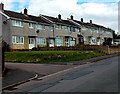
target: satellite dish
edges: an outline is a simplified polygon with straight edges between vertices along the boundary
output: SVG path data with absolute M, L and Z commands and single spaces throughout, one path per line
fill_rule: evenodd
M 39 30 L 37 30 L 36 33 L 39 33 Z
M 3 21 L 3 24 L 7 24 L 7 21 Z

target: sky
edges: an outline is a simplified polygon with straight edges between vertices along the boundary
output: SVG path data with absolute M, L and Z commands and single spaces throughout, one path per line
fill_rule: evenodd
M 93 23 L 105 26 L 106 27 L 108 27 L 116 31 L 117 34 L 118 30 L 118 1 L 120 0 L 0 0 L 0 2 L 3 2 L 5 7 L 5 10 L 9 10 L 19 12 L 23 12 L 24 8 L 27 8 L 28 10 L 28 14 L 32 15 L 39 16 L 39 14 L 42 14 L 50 16 L 57 17 L 59 13 L 60 15 L 61 13 L 62 19 L 64 19 L 70 18 L 71 15 L 73 15 L 74 19 L 79 20 L 82 18 L 83 18 L 84 22 L 89 22 L 91 19 L 93 22 Z

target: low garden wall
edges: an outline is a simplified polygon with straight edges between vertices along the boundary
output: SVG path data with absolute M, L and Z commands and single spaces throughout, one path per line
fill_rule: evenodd
M 68 51 L 73 50 L 73 51 L 77 50 L 81 51 L 82 50 L 91 50 L 101 52 L 106 54 L 119 53 L 120 53 L 120 46 L 111 46 L 105 45 L 107 46 L 101 45 L 102 46 L 96 45 L 81 45 L 77 46 L 72 46 L 68 47 L 64 46 L 56 47 L 36 47 L 31 50 L 36 51 Z M 10 51 L 30 51 L 30 49 L 20 49 L 22 50 L 18 49 L 13 49 Z
M 103 45 L 102 46 L 99 46 L 99 45 L 80 45 L 80 46 L 71 46 L 71 47 L 65 47 L 65 46 L 61 46 L 61 47 L 40 47 L 40 48 L 37 48 L 35 50 L 40 50 L 40 51 L 54 51 L 57 50 L 60 51 L 61 50 L 61 51 L 66 51 L 66 50 L 94 50 L 95 51 L 101 52 L 106 54 L 119 53 L 120 51 L 119 49 L 120 49 L 120 47 L 119 46 L 108 46 L 108 45 L 104 46 Z M 34 49 L 33 50 L 34 50 Z

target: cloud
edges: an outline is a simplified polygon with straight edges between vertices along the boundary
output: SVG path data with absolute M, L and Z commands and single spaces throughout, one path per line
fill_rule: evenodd
M 20 11 L 24 9 L 27 5 L 28 11 L 28 13 L 34 15 L 38 16 L 39 14 L 43 14 L 51 16 L 57 17 L 58 14 L 61 14 L 63 19 L 66 19 L 72 15 L 74 16 L 74 19 L 80 20 L 80 18 L 84 18 L 84 21 L 87 22 L 91 19 L 93 20 L 93 24 L 94 23 L 106 26 L 107 27 L 109 27 L 117 31 L 118 25 L 117 23 L 118 19 L 118 6 L 116 2 L 118 2 L 118 0 L 109 0 L 110 3 L 106 3 L 104 2 L 108 2 L 108 0 L 103 0 L 99 0 L 99 3 L 98 0 L 18 0 L 4 0 L 6 5 L 6 8 L 10 10 L 13 9 L 14 9 L 14 4 L 11 4 L 11 2 L 19 2 L 19 7 L 18 11 Z M 83 3 L 80 3 L 81 2 Z
M 106 4 L 112 3 L 116 3 L 120 1 L 118 0 L 78 0 L 78 3 L 108 3 Z
M 36 0 L 36 2 L 33 1 L 35 0 L 31 0 L 30 4 L 28 8 L 30 14 L 39 15 L 39 14 L 43 14 L 52 16 L 57 17 L 58 14 L 60 14 L 63 16 L 61 17 L 65 19 L 69 17 L 71 16 L 69 15 L 73 15 L 75 19 L 80 20 L 81 17 L 85 19 L 83 20 L 87 22 L 91 19 L 93 20 L 93 22 L 98 24 L 103 25 L 107 27 L 109 27 L 117 31 L 118 25 L 117 23 L 118 19 L 118 7 L 117 3 L 106 4 L 104 3 L 89 3 L 77 4 L 78 0 Z M 113 0 L 110 1 L 113 2 Z M 94 1 L 96 0 L 92 0 Z
M 21 11 L 22 8 L 29 6 L 29 4 L 30 0 L 18 0 L 20 1 L 16 0 L 4 0 L 3 2 L 5 5 L 5 9 L 8 10 L 17 11 Z

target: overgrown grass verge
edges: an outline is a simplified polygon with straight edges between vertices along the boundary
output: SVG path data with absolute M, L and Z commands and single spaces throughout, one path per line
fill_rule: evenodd
M 92 51 L 14 51 L 12 52 L 5 52 L 5 61 L 8 62 L 12 62 L 25 63 L 23 62 L 28 63 L 42 63 L 57 62 L 64 62 L 75 61 L 79 60 L 86 59 L 93 57 L 104 55 L 103 53 L 100 53 Z

